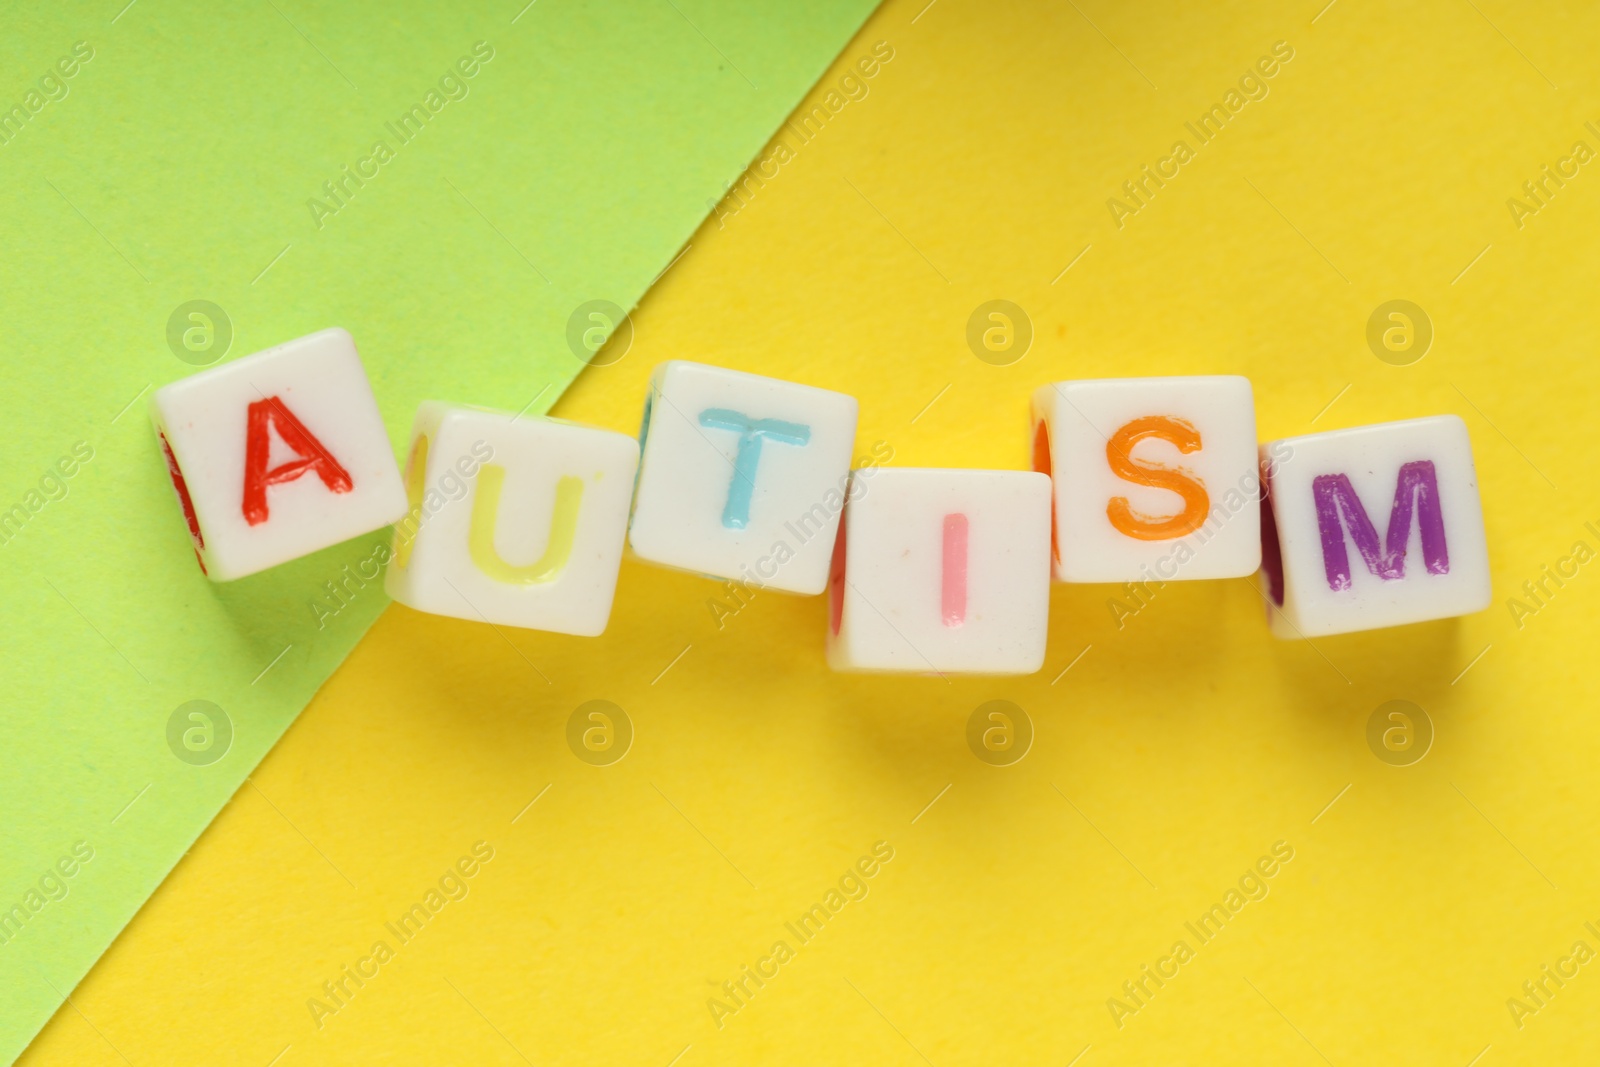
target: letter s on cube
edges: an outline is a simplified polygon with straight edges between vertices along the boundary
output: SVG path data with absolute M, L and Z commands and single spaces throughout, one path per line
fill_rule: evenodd
M 810 595 L 823 593 L 850 469 L 858 409 L 856 398 L 824 389 L 691 362 L 669 360 L 654 371 L 641 430 L 642 457 L 629 535 L 632 551 L 647 562 L 716 577 L 751 581 L 765 588 Z
M 1035 468 L 1054 478 L 1054 528 L 1052 544 L 1055 577 L 1068 582 L 1168 581 L 1249 576 L 1260 567 L 1259 488 L 1253 395 L 1249 380 L 1239 376 L 1187 376 L 1065 381 L 1038 388 L 1032 399 Z
M 150 413 L 176 494 L 202 569 L 216 582 L 241 578 L 382 527 L 404 515 L 406 503 L 400 474 L 370 385 L 350 334 L 333 327 L 207 370 L 157 389 L 150 400 Z
M 1469 436 L 1460 417 L 1446 415 L 1359 427 L 1270 442 L 1260 447 L 1268 500 L 1263 509 L 1263 574 L 1272 631 L 1281 638 L 1311 637 L 1392 626 L 1466 614 L 1489 607 L 1491 590 L 1485 531 Z
M 431 401 L 419 406 L 405 475 L 410 511 L 397 523 L 384 586 L 390 597 L 416 610 L 470 620 L 584 636 L 599 636 L 606 628 L 615 592 L 639 451 L 637 442 L 628 435 L 553 418 L 528 416 Z
M 838 670 L 1003 674 L 1028 674 L 1040 669 L 1045 655 L 1050 581 L 1050 480 L 1041 473 L 997 470 L 880 468 L 857 473 L 832 565 L 827 653 L 830 666 Z

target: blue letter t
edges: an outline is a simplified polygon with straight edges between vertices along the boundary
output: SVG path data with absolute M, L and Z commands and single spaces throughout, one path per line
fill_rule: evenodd
M 751 500 L 763 438 L 790 445 L 803 446 L 809 442 L 810 430 L 806 425 L 774 419 L 752 419 L 741 413 L 728 409 L 707 409 L 700 414 L 699 421 L 703 427 L 731 431 L 739 435 L 732 480 L 721 520 L 724 526 L 731 529 L 743 529 L 748 525 Z

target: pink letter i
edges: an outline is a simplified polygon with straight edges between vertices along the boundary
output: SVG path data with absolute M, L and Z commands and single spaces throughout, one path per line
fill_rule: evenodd
M 943 624 L 948 627 L 959 627 L 965 622 L 967 600 L 968 540 L 968 518 L 960 512 L 944 516 L 943 527 L 942 588 L 941 601 Z

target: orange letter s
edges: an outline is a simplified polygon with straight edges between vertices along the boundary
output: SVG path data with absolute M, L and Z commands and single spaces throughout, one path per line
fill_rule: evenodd
M 1123 534 L 1140 540 L 1153 541 L 1181 538 L 1200 528 L 1206 520 L 1209 510 L 1209 496 L 1200 480 L 1189 471 L 1134 459 L 1130 452 L 1144 439 L 1153 437 L 1167 441 L 1185 455 L 1203 447 L 1200 434 L 1190 422 L 1171 416 L 1146 416 L 1129 421 L 1107 440 L 1107 459 L 1112 470 L 1118 477 L 1134 483 L 1169 490 L 1181 497 L 1184 506 L 1178 514 L 1162 520 L 1135 513 L 1127 497 L 1114 497 L 1108 502 L 1107 515 L 1114 528 Z

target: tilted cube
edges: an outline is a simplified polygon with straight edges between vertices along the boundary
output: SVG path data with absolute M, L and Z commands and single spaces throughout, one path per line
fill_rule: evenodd
M 384 585 L 390 597 L 420 611 L 484 622 L 585 636 L 601 635 L 607 623 L 617 582 L 639 452 L 637 441 L 628 435 L 552 418 L 520 415 L 429 401 L 418 408 L 405 475 L 410 510 L 398 524 Z
M 690 362 L 669 361 L 654 371 L 641 432 L 642 458 L 628 542 L 640 558 L 656 564 L 800 594 L 820 594 L 826 587 L 830 556 L 848 482 L 858 406 L 854 397 L 814 387 Z
M 1050 480 L 1040 473 L 996 470 L 879 468 L 857 471 L 852 477 L 849 503 L 831 569 L 828 661 L 839 670 L 1009 674 L 1032 673 L 1042 666 L 1046 645 L 1050 575 Z
M 385 526 L 405 514 L 406 501 L 399 470 L 368 379 L 349 333 L 333 327 L 199 373 L 155 390 L 150 403 L 151 416 L 175 491 L 203 570 L 214 581 L 234 580 Z
M 1269 507 L 1265 509 L 1263 580 L 1274 634 L 1284 638 L 1310 637 L 1398 625 L 1471 613 L 1490 605 L 1491 590 L 1484 524 L 1469 437 L 1462 419 L 1448 415 L 1359 427 L 1274 441 L 1261 446 L 1261 461 L 1267 477 Z
M 1068 582 L 1134 582 L 1239 577 L 1253 574 L 1260 566 L 1259 483 L 1253 393 L 1248 379 L 1237 376 L 1192 376 L 1066 381 L 1040 387 L 1033 395 L 1034 468 L 1053 476 L 1055 522 L 1052 547 L 1055 577 Z

